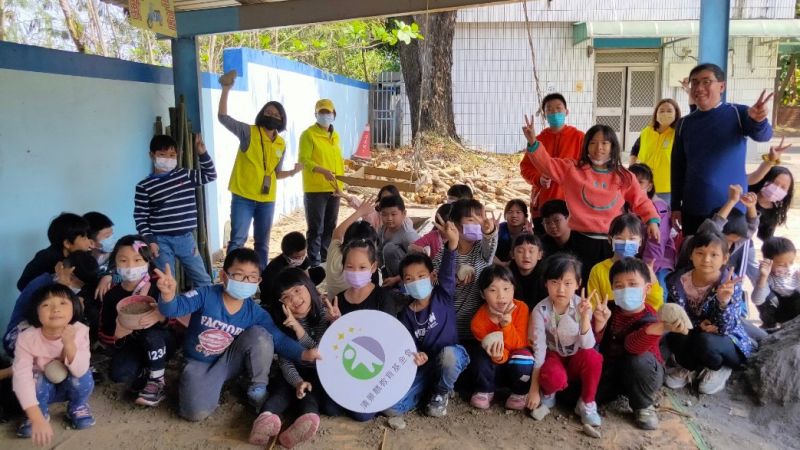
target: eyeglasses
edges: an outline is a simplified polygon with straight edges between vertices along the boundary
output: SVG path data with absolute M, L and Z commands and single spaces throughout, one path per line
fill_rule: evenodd
M 554 226 L 559 224 L 566 219 L 560 218 L 554 218 L 552 219 L 546 219 L 542 221 L 542 224 L 546 227 Z
M 691 80 L 690 82 L 690 86 L 691 88 L 702 87 L 708 87 L 715 83 L 719 82 L 719 81 L 712 79 L 703 79 L 701 80 Z
M 257 275 L 247 275 L 240 273 L 227 273 L 228 277 L 236 281 L 242 282 L 255 283 L 259 282 L 261 276 Z

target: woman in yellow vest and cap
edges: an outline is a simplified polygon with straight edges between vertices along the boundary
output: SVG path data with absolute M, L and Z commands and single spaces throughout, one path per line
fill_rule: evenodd
M 231 234 L 227 250 L 229 252 L 244 245 L 252 222 L 254 231 L 255 249 L 259 256 L 262 272 L 267 264 L 269 252 L 269 236 L 273 218 L 277 187 L 276 180 L 295 175 L 302 170 L 302 166 L 297 163 L 291 171 L 281 171 L 286 144 L 284 140 L 278 133 L 286 129 L 287 118 L 284 108 L 279 102 L 271 101 L 265 104 L 257 114 L 253 125 L 237 121 L 227 114 L 227 98 L 236 76 L 235 70 L 220 77 L 222 91 L 218 108 L 218 121 L 239 138 L 239 147 L 231 174 L 228 188 L 232 192 L 231 211 Z
M 669 204 L 671 196 L 671 157 L 673 144 L 675 136 L 675 125 L 681 116 L 680 107 L 673 99 L 661 99 L 655 107 L 651 124 L 644 128 L 634 145 L 631 152 L 631 164 L 638 162 L 645 164 L 653 171 L 656 194 Z
M 337 223 L 340 198 L 334 194 L 342 189 L 342 184 L 335 178 L 344 174 L 344 166 L 339 137 L 333 126 L 336 115 L 334 104 L 330 99 L 322 99 L 316 102 L 315 109 L 316 122 L 301 134 L 299 146 L 299 159 L 303 167 L 304 202 L 307 225 L 307 254 L 312 267 L 321 265 L 326 259 L 332 235 Z

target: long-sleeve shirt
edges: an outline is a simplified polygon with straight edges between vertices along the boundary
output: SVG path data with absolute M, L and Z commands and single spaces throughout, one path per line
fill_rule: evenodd
M 328 131 L 315 124 L 305 130 L 301 135 L 299 145 L 299 160 L 303 165 L 303 185 L 305 193 L 334 192 L 334 186 L 321 174 L 314 171 L 315 168 L 320 167 L 328 170 L 336 176 L 344 175 L 344 165 L 339 135 L 336 131 Z M 342 188 L 341 182 L 337 181 L 340 189 Z
M 613 291 L 611 282 L 609 277 L 611 268 L 614 262 L 612 258 L 600 262 L 593 267 L 590 273 L 586 291 L 590 293 L 596 291 L 601 299 L 607 297 L 613 301 Z M 659 310 L 663 304 L 664 292 L 657 279 L 653 279 L 651 288 L 647 295 L 645 300 L 648 305 L 652 306 L 655 311 Z M 591 299 L 593 309 L 597 306 L 597 297 Z
M 571 230 L 585 233 L 606 234 L 613 219 L 624 212 L 624 207 L 626 202 L 644 223 L 659 222 L 659 216 L 653 204 L 639 185 L 634 175 L 623 168 L 616 171 L 597 170 L 589 165 L 578 166 L 574 160 L 552 158 L 541 143 L 537 150 L 527 153 L 526 157 L 544 174 L 560 184 L 564 189 L 565 200 L 570 213 L 568 221 Z
M 272 336 L 275 350 L 280 356 L 284 356 L 296 361 L 300 361 L 303 348 L 300 344 L 283 333 L 275 324 L 270 315 L 250 298 L 245 299 L 241 309 L 234 314 L 230 314 L 225 307 L 223 299 L 223 285 L 212 285 L 193 290 L 177 296 L 172 301 L 166 302 L 159 298 L 159 310 L 165 317 L 176 318 L 190 314 L 191 316 L 184 341 L 184 352 L 187 357 L 201 362 L 212 363 L 227 349 L 237 336 L 252 326 L 262 326 Z
M 561 158 L 576 161 L 580 158 L 582 142 L 584 138 L 584 133 L 573 126 L 565 125 L 559 132 L 555 132 L 549 127 L 540 132 L 537 138 L 553 158 Z M 531 218 L 539 217 L 539 207 L 551 199 L 565 199 L 563 187 L 558 182 L 552 181 L 549 187 L 541 186 L 541 178 L 542 174 L 526 156 L 520 162 L 520 173 L 527 182 L 532 185 L 531 196 Z
M 54 282 L 53 274 L 43 273 L 29 282 L 22 291 L 15 302 L 3 340 L 3 344 L 7 354 L 13 358 L 16 340 L 23 329 L 28 327 L 25 315 L 28 309 L 34 293 L 40 288 Z M 24 322 L 21 326 L 19 325 Z
M 58 246 L 50 246 L 37 252 L 32 259 L 25 267 L 20 277 L 17 282 L 17 287 L 19 291 L 23 291 L 27 285 L 35 278 L 43 274 L 53 274 L 55 271 L 55 265 L 65 259 L 61 245 L 60 243 Z
M 642 311 L 635 313 L 627 313 L 612 303 L 610 307 L 612 314 L 604 329 L 595 334 L 596 341 L 601 342 L 600 347 L 606 361 L 612 358 L 618 358 L 624 354 L 639 355 L 648 352 L 653 353 L 659 361 L 663 363 L 663 358 L 660 352 L 659 345 L 662 335 L 650 335 L 645 331 L 649 325 L 657 321 L 656 311 L 647 303 Z
M 746 142 L 748 137 L 758 142 L 767 142 L 772 136 L 772 128 L 768 121 L 756 122 L 750 118 L 747 112 L 749 106 L 729 103 L 723 103 L 708 111 L 696 110 L 679 120 L 676 126 L 676 133 L 671 162 L 671 209 L 699 216 L 709 216 L 712 210 L 725 203 L 730 185 L 746 186 L 747 178 L 745 167 L 747 149 Z
M 413 230 L 408 230 L 402 227 L 390 234 L 383 225 L 378 231 L 378 248 L 379 264 L 386 268 L 386 272 L 388 276 L 394 276 L 399 275 L 399 270 L 400 262 L 408 252 L 408 248 L 410 244 L 419 239 L 419 235 Z M 395 247 L 389 252 L 383 252 L 388 245 Z
M 503 357 L 499 360 L 494 360 L 497 364 L 502 364 L 508 361 L 511 352 L 523 348 L 527 346 L 527 335 L 529 316 L 529 310 L 526 304 L 519 300 L 514 300 L 515 309 L 511 312 L 512 318 L 511 323 L 504 327 L 494 323 L 490 319 L 490 312 L 487 304 L 482 305 L 478 310 L 471 322 L 471 330 L 474 336 L 478 341 L 482 341 L 489 333 L 501 332 L 503 336 Z
M 415 241 L 414 244 L 421 247 L 429 247 L 430 251 L 429 256 L 433 259 L 435 259 L 443 247 L 444 243 L 440 233 L 436 228 L 430 231 Z
M 72 324 L 75 329 L 75 343 L 77 350 L 73 359 L 67 363 L 62 356 L 64 347 L 61 339 L 53 340 L 47 339 L 42 333 L 42 329 L 38 327 L 29 328 L 19 334 L 16 345 L 15 357 L 13 364 L 13 389 L 23 410 L 38 404 L 34 373 L 44 373 L 44 368 L 50 361 L 58 359 L 65 363 L 71 376 L 81 377 L 89 370 L 90 358 L 89 327 L 79 322 Z
M 216 179 L 217 175 L 211 158 L 207 153 L 199 155 L 200 169 L 191 169 L 177 168 L 167 173 L 161 174 L 152 174 L 137 184 L 135 191 L 134 219 L 138 233 L 149 243 L 154 242 L 153 234 L 169 234 L 174 235 L 193 231 L 197 226 L 197 210 L 195 189 Z
M 534 350 L 534 368 L 540 368 L 544 363 L 547 350 L 555 351 L 561 356 L 565 357 L 573 355 L 582 349 L 592 349 L 596 343 L 594 334 L 591 328 L 582 335 L 579 331 L 574 344 L 566 345 L 559 341 L 557 334 L 558 320 L 564 320 L 564 316 L 570 316 L 580 327 L 580 319 L 577 313 L 577 308 L 581 298 L 574 294 L 568 307 L 563 315 L 556 314 L 552 300 L 548 297 L 543 300 L 533 309 L 529 323 L 528 339 Z
M 398 318 L 405 326 L 414 338 L 417 350 L 425 353 L 434 358 L 443 347 L 459 344 L 456 322 L 456 314 L 454 306 L 454 296 L 456 285 L 455 278 L 456 250 L 452 251 L 446 248 L 441 251 L 442 259 L 438 274 L 438 284 L 434 286 L 428 307 L 418 312 L 413 311 L 410 307 L 406 307 L 398 314 Z
M 748 257 L 747 253 L 754 250 L 751 243 L 751 239 L 757 232 L 759 225 L 759 216 L 755 218 L 746 217 L 748 231 L 746 237 L 735 242 L 729 250 L 729 254 L 728 265 L 734 268 L 736 274 L 740 276 L 748 275 L 753 283 L 757 280 L 751 270 L 748 274 Z M 705 220 L 698 228 L 697 233 L 711 232 L 714 233 L 722 233 L 724 227 L 728 220 L 716 214 L 711 218 Z M 690 260 L 691 239 L 687 239 L 683 245 L 676 266 L 678 268 L 689 268 Z
M 475 243 L 470 251 L 466 254 L 461 254 L 457 249 L 456 254 L 456 274 L 462 265 L 471 266 L 475 270 L 473 282 L 467 284 L 457 283 L 455 290 L 455 304 L 458 335 L 461 340 L 474 340 L 470 327 L 470 323 L 475 313 L 483 302 L 478 287 L 477 280 L 483 270 L 492 264 L 497 245 L 497 229 L 490 235 L 484 235 L 481 241 Z M 434 260 L 434 266 L 438 271 L 441 266 L 442 252 Z
M 327 308 L 322 304 L 319 313 L 319 319 L 316 324 L 312 324 L 308 317 L 302 318 L 297 318 L 297 321 L 307 333 L 297 341 L 306 349 L 311 349 L 317 347 L 320 340 L 330 324 L 326 318 L 327 312 Z M 288 358 L 279 355 L 278 363 L 284 378 L 291 386 L 295 386 L 304 380 L 298 369 L 298 365 L 307 370 L 315 370 L 315 363 L 303 362 L 295 362 Z
M 772 273 L 767 277 L 767 285 L 759 288 L 756 282 L 752 295 L 752 300 L 755 305 L 760 305 L 764 303 L 771 293 L 781 297 L 788 297 L 796 292 L 800 292 L 800 265 L 793 264 L 785 274 L 779 275 Z
M 659 225 L 660 233 L 660 240 L 657 242 L 648 236 L 644 228 L 641 235 L 645 237 L 642 259 L 648 264 L 652 263 L 655 272 L 664 269 L 673 270 L 677 257 L 677 251 L 674 240 L 671 235 L 671 228 L 670 219 L 671 213 L 668 203 L 656 196 L 652 201 L 659 214 L 661 221 Z

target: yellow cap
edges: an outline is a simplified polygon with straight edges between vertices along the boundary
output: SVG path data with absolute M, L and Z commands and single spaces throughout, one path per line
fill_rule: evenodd
M 316 102 L 315 108 L 315 112 L 319 113 L 319 111 L 324 109 L 333 112 L 335 112 L 335 108 L 333 103 L 332 100 L 328 99 L 321 99 Z

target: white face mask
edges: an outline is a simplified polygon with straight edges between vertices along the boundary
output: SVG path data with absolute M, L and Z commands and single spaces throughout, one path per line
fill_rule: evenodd
M 147 274 L 149 268 L 147 264 L 142 266 L 126 268 L 117 268 L 117 272 L 123 280 L 128 282 L 139 281 Z
M 333 122 L 335 118 L 333 113 L 317 113 L 316 116 L 317 123 L 324 128 L 328 128 Z
M 158 171 L 167 172 L 171 171 L 177 167 L 177 159 L 171 158 L 165 158 L 157 157 L 154 161 L 154 166 Z
M 591 163 L 596 166 L 602 166 L 606 164 L 610 161 L 610 158 L 607 158 L 599 160 L 592 159 L 590 158 Z
M 674 122 L 675 118 L 675 114 L 670 112 L 661 112 L 657 114 L 657 120 L 660 126 L 665 127 L 669 126 Z

